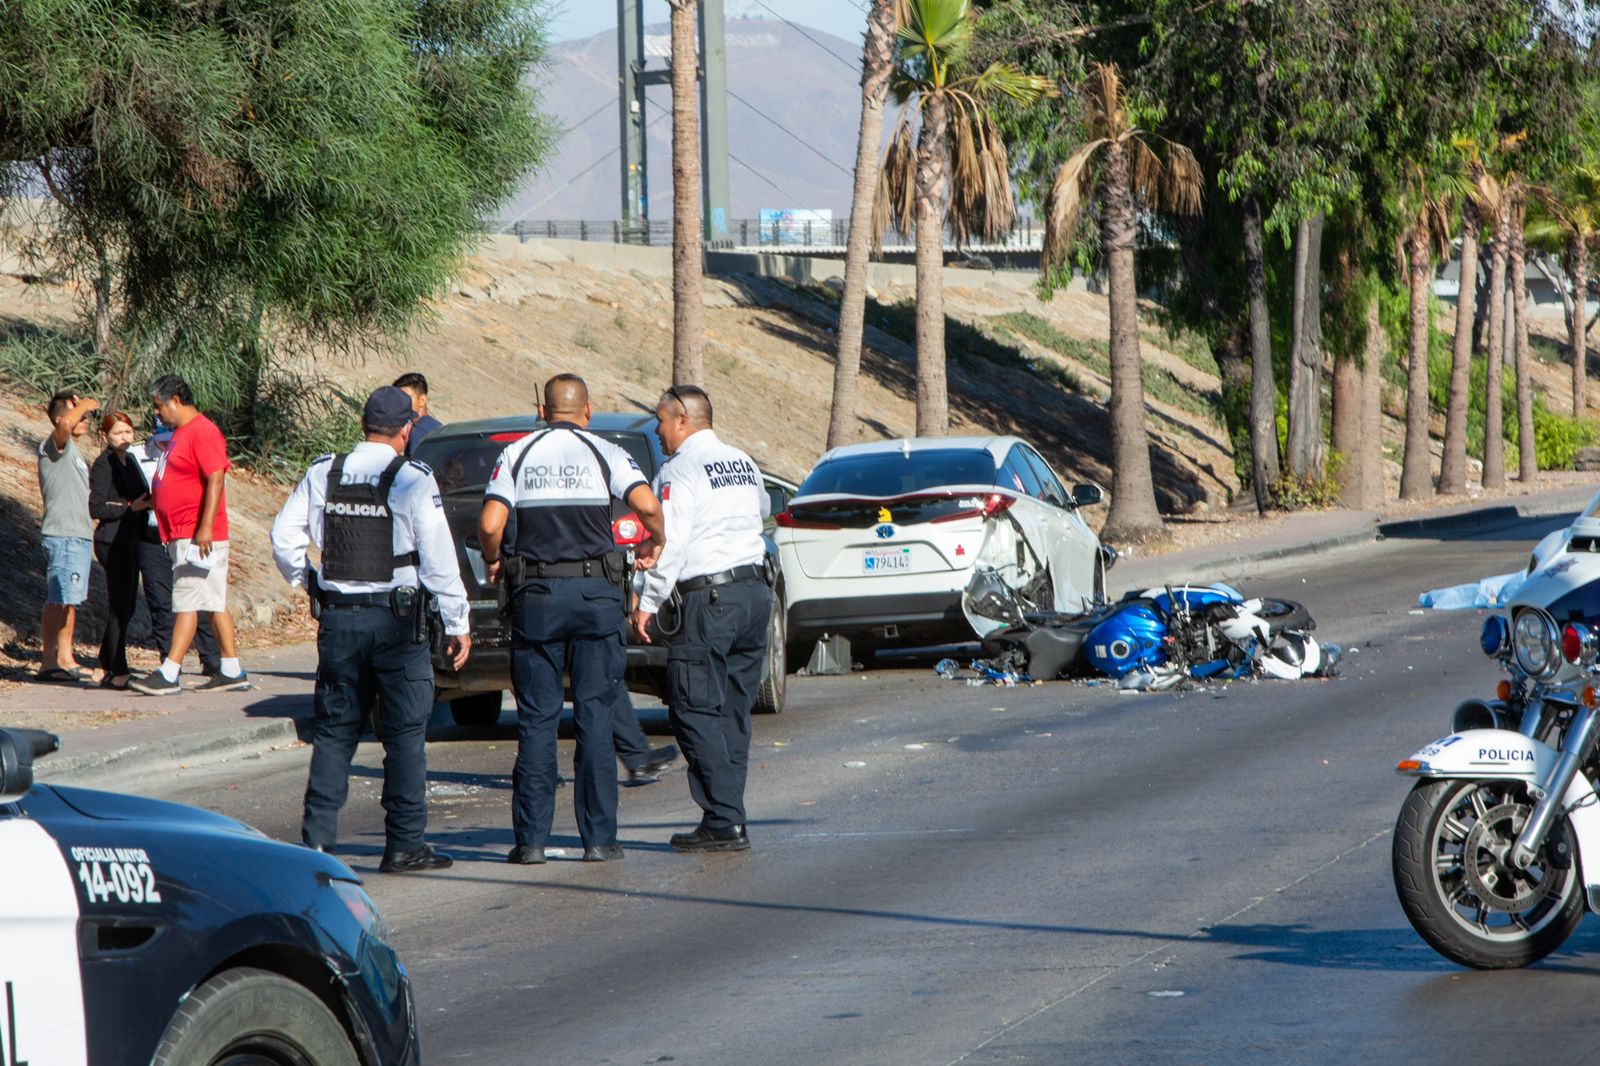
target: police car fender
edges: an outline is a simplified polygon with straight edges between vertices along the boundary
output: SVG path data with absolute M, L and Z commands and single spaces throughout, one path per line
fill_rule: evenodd
M 34 1066 L 83 1066 L 88 1061 L 77 933 L 79 910 L 72 874 L 55 840 L 36 822 L 19 818 L 0 819 L 0 854 L 5 856 L 5 876 L 0 876 L 0 1063 Z

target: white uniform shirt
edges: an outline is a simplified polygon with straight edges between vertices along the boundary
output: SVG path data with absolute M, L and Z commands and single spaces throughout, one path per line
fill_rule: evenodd
M 397 473 L 389 498 L 393 517 L 393 550 L 396 557 L 418 551 L 421 566 L 397 566 L 389 582 L 324 581 L 318 578 L 322 588 L 350 594 L 382 592 L 395 587 L 423 585 L 438 598 L 446 634 L 453 636 L 468 634 L 468 602 L 436 478 L 428 467 L 420 462 L 408 461 Z M 281 574 L 296 588 L 305 585 L 309 545 L 321 548 L 328 477 L 334 456 L 327 455 L 315 460 L 276 518 L 272 530 L 273 558 Z M 344 465 L 343 483 L 376 483 L 397 453 L 386 444 L 362 442 L 350 453 Z
M 678 582 L 764 561 L 763 522 L 770 512 L 770 500 L 757 465 L 745 453 L 720 441 L 710 428 L 692 433 L 658 471 L 654 487 L 663 507 L 666 545 L 655 568 L 647 572 L 639 608 L 648 613 L 656 613 Z
M 148 487 L 153 487 L 155 476 L 165 449 L 152 439 L 148 439 L 141 444 L 131 447 L 129 451 L 134 457 Z M 153 529 L 159 529 L 153 505 L 148 511 L 148 525 Z

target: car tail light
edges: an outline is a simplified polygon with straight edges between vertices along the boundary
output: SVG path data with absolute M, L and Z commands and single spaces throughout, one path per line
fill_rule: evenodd
M 982 509 L 984 517 L 992 517 L 1008 510 L 1015 502 L 1014 497 L 1005 494 L 993 493 L 988 495 Z
M 514 442 L 528 436 L 530 431 L 508 431 L 491 434 L 488 439 L 493 442 L 506 443 Z
M 634 546 L 646 539 L 646 534 L 642 524 L 636 513 L 631 512 L 614 520 L 613 525 L 613 531 L 614 541 L 617 546 Z
M 803 513 L 797 513 L 791 507 L 774 516 L 775 525 L 785 528 L 818 529 L 835 530 L 843 528 L 838 523 L 823 521 Z
M 1010 508 L 1015 502 L 1013 497 L 999 493 L 991 493 L 980 497 L 963 497 L 962 501 L 964 505 L 961 509 L 929 519 L 929 523 L 940 523 L 981 517 L 986 518 L 1002 513 Z

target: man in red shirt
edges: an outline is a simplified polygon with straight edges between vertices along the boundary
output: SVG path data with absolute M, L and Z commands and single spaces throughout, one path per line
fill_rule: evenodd
M 173 632 L 166 659 L 158 669 L 132 681 L 131 688 L 148 695 L 166 695 L 181 692 L 180 665 L 194 637 L 200 612 L 209 614 L 221 653 L 221 671 L 197 688 L 205 692 L 249 689 L 248 677 L 239 663 L 233 620 L 226 608 L 229 534 L 224 481 L 230 465 L 222 432 L 195 407 L 190 387 L 178 375 L 168 375 L 156 381 L 150 390 L 155 414 L 175 432 L 156 470 L 151 489 L 159 532 L 173 562 Z

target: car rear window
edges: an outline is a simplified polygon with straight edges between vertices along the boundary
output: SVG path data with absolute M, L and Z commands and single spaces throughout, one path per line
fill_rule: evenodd
M 494 465 L 506 447 L 528 434 L 501 433 L 490 437 L 429 437 L 419 446 L 415 457 L 432 468 L 443 494 L 481 493 L 487 485 Z M 637 462 L 647 481 L 654 475 L 654 457 L 647 439 L 640 433 L 617 431 L 598 431 L 595 435 L 619 445 Z
M 996 469 L 990 452 L 980 449 L 934 449 L 908 453 L 888 452 L 845 456 L 820 463 L 800 486 L 798 496 L 840 494 L 872 498 L 891 498 L 956 485 L 991 485 L 995 483 Z

